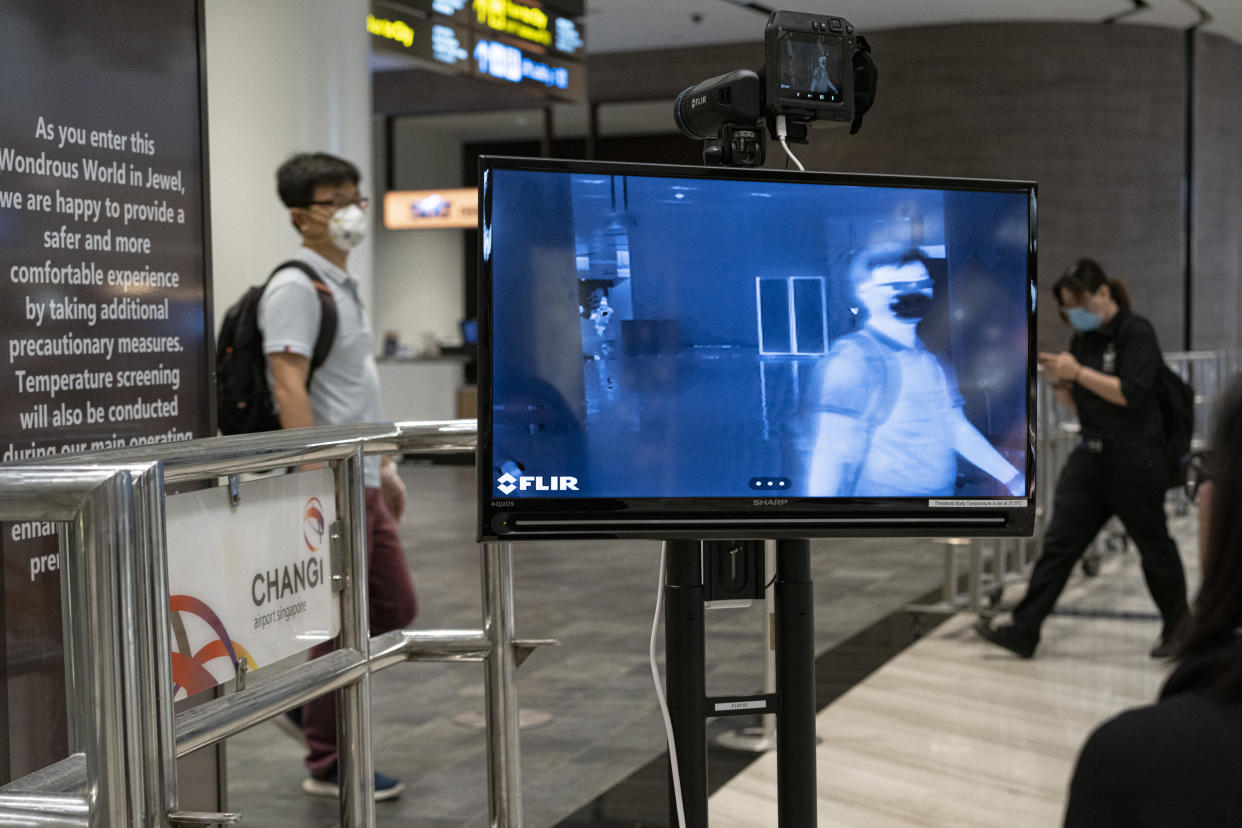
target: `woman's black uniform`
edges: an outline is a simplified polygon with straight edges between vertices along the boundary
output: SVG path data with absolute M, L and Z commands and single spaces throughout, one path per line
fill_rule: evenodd
M 1014 633 L 1033 645 L 1039 639 L 1039 629 L 1062 592 L 1074 566 L 1106 521 L 1116 514 L 1139 550 L 1145 580 L 1164 622 L 1162 638 L 1170 636 L 1186 610 L 1186 580 L 1178 550 L 1167 529 L 1164 502 L 1168 481 L 1161 436 L 1159 407 L 1154 388 L 1163 359 L 1152 327 L 1147 320 L 1121 308 L 1110 321 L 1092 331 L 1075 333 L 1069 350 L 1084 367 L 1119 377 L 1127 406 L 1118 406 L 1076 384 L 1072 392 L 1081 427 L 1081 438 L 1059 477 L 1041 555 L 1036 563 L 1025 595 L 1013 612 Z

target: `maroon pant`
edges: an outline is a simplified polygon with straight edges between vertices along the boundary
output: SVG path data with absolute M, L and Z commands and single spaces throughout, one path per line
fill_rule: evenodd
M 370 635 L 374 636 L 409 625 L 415 617 L 417 607 L 413 584 L 392 516 L 384 504 L 379 489 L 367 488 L 365 492 Z M 332 770 L 337 760 L 336 693 L 332 692 L 313 700 L 302 708 L 302 724 L 308 747 L 306 763 L 312 776 L 321 778 Z M 311 657 L 318 657 L 335 649 L 337 645 L 334 640 L 316 646 L 310 652 Z

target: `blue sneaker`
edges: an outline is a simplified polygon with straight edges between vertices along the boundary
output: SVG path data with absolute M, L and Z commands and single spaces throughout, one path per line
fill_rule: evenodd
M 321 778 L 309 777 L 303 780 L 302 789 L 308 795 L 339 798 L 340 792 L 338 774 L 338 766 L 334 764 L 329 772 Z M 374 801 L 383 801 L 393 799 L 399 796 L 405 788 L 404 782 L 375 771 L 374 776 Z

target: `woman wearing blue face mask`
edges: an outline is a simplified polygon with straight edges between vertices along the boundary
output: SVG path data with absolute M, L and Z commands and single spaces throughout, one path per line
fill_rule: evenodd
M 975 628 L 984 638 L 1023 657 L 1031 658 L 1039 641 L 1041 625 L 1056 603 L 1076 562 L 1108 519 L 1116 514 L 1139 549 L 1145 581 L 1163 619 L 1162 634 L 1151 651 L 1152 658 L 1172 655 L 1173 637 L 1187 607 L 1185 575 L 1177 547 L 1168 534 L 1164 509 L 1164 493 L 1169 486 L 1162 445 L 1160 412 L 1154 389 L 1163 358 L 1151 323 L 1131 311 L 1128 293 L 1121 280 L 1109 279 L 1097 263 L 1085 258 L 1075 263 L 1052 287 L 1063 317 L 1074 329 L 1068 352 L 1039 354 L 1039 361 L 1059 400 L 1078 413 L 1082 437 L 1058 478 L 1049 525 L 1025 595 L 1014 610 L 1012 624 L 996 626 L 981 620 Z

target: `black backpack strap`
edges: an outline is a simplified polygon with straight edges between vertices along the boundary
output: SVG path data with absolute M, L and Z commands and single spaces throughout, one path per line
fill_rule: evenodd
M 277 272 L 292 267 L 301 271 L 310 278 L 320 301 L 321 313 L 320 324 L 311 358 L 307 381 L 308 388 L 313 372 L 324 363 L 333 344 L 338 324 L 338 315 L 334 298 L 331 289 L 314 267 L 299 259 L 290 259 L 277 266 L 268 276 L 265 286 Z
M 865 334 L 861 337 L 866 353 L 865 359 L 873 376 L 879 375 L 882 379 L 879 390 L 871 396 L 864 416 L 870 432 L 885 424 L 891 416 L 900 395 L 902 382 L 899 367 L 894 364 L 895 360 L 884 346 L 869 335 Z

